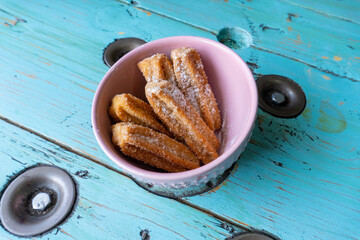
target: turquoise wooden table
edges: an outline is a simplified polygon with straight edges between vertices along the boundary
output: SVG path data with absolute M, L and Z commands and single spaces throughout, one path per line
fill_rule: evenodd
M 0 162 L 0 185 L 2 193 L 9 180 L 26 168 L 39 164 L 54 165 L 66 170 L 77 181 L 78 195 L 73 212 L 66 221 L 44 234 L 31 239 L 225 239 L 241 232 L 260 230 L 280 239 L 360 239 L 360 8 L 360 1 L 290 0 L 266 1 L 257 0 L 167 1 L 145 0 L 130 1 L 92 0 L 72 1 L 68 0 L 46 1 L 22 0 L 12 1 L 0 0 Z M 277 118 L 259 109 L 254 131 L 249 144 L 226 181 L 210 192 L 174 200 L 151 194 L 137 185 L 102 152 L 93 135 L 90 115 L 92 99 L 99 82 L 109 68 L 102 61 L 103 49 L 117 38 L 134 37 L 149 41 L 170 36 L 191 35 L 218 40 L 220 31 L 227 28 L 248 32 L 249 39 L 233 34 L 227 44 L 246 61 L 256 77 L 268 74 L 276 74 L 288 77 L 300 84 L 307 97 L 306 109 L 296 118 Z M 20 239 L 1 227 L 0 239 Z

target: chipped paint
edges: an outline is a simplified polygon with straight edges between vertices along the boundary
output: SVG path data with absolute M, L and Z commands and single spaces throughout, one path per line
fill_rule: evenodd
M 226 183 L 230 180 L 227 179 L 214 188 L 204 194 L 209 194 L 214 193 L 222 187 L 223 186 L 228 184 Z
M 327 141 L 321 139 L 320 141 L 328 145 L 336 148 L 340 150 L 342 148 L 340 147 L 335 145 Z
M 340 186 L 344 186 L 341 184 L 337 183 L 323 179 L 320 179 L 320 181 L 321 181 L 332 184 Z
M 80 25 L 80 24 L 65 18 L 61 18 L 65 21 L 71 23 L 77 26 L 78 27 L 83 27 L 81 28 L 85 27 Z
M 323 59 L 330 59 L 330 57 L 324 56 L 320 57 Z
M 324 100 L 322 100 L 320 106 L 318 122 L 317 121 L 316 127 L 317 129 L 330 133 L 339 133 L 343 132 L 346 128 L 347 123 L 345 118 L 341 111 L 339 110 L 334 106 L 328 102 Z
M 266 117 L 264 115 L 258 114 L 257 119 L 259 125 L 261 125 L 266 119 Z
M 262 207 L 261 208 L 274 214 L 279 215 L 278 213 L 269 209 Z
M 280 186 L 276 186 L 276 188 L 277 188 L 288 193 L 292 194 L 294 194 L 286 190 Z
M 17 70 L 15 71 L 25 76 L 33 79 L 37 79 L 36 75 L 32 74 L 27 74 L 23 72 Z
M 322 77 L 326 80 L 330 80 L 330 77 L 326 76 L 327 75 L 322 75 Z
M 237 223 L 238 223 L 244 226 L 250 227 L 250 225 L 240 221 L 236 219 L 225 215 L 226 217 L 236 222 Z
M 337 61 L 341 61 L 342 59 L 342 58 L 338 56 L 335 56 L 334 55 L 333 60 Z
M 156 211 L 161 212 L 161 211 L 155 208 L 143 203 L 140 203 L 144 206 L 147 207 Z
M 153 15 L 152 14 L 152 13 L 146 10 L 138 8 L 139 7 L 133 7 L 136 9 L 147 14 L 147 16 Z
M 299 16 L 297 14 L 289 13 L 288 12 L 288 16 L 286 20 L 286 21 L 291 22 L 292 22 L 292 18 L 295 17 L 297 18 Z
M 76 239 L 68 233 L 66 232 L 62 229 L 59 231 L 65 234 L 73 239 Z
M 95 91 L 86 87 L 80 84 L 76 83 L 75 82 L 76 85 L 82 88 L 91 92 L 95 93 Z
M 308 107 L 306 107 L 302 113 L 301 115 L 303 116 L 306 122 L 311 122 L 312 116 L 312 109 Z
M 272 222 L 277 222 L 275 221 L 274 220 L 269 218 L 270 217 L 266 217 L 257 213 L 254 213 L 257 215 Z
M 51 66 L 51 63 L 42 61 L 39 59 L 40 62 L 48 66 Z

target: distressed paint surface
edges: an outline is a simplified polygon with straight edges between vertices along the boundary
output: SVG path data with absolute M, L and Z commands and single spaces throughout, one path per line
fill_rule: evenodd
M 87 164 L 93 166 L 91 173 L 108 181 L 99 182 L 96 189 L 84 191 L 84 197 L 96 195 L 103 183 L 112 181 L 108 176 L 109 170 L 95 164 L 90 160 L 95 160 L 112 168 L 118 169 L 101 151 L 94 138 L 90 124 L 91 101 L 98 83 L 107 69 L 102 60 L 102 51 L 107 44 L 120 37 L 138 37 L 148 41 L 175 35 L 196 35 L 216 40 L 217 31 L 226 26 L 237 26 L 251 32 L 254 44 L 249 48 L 235 50 L 248 64 L 256 76 L 263 74 L 278 74 L 292 78 L 303 87 L 308 100 L 304 113 L 295 119 L 277 119 L 259 110 L 259 115 L 252 139 L 229 180 L 213 191 L 202 195 L 185 199 L 185 203 L 216 214 L 238 225 L 266 230 L 284 239 L 359 239 L 360 215 L 359 171 L 360 167 L 360 121 L 359 96 L 360 86 L 359 61 L 359 26 L 356 14 L 352 14 L 357 7 L 348 2 L 338 7 L 334 13 L 334 0 L 327 7 L 319 1 L 314 5 L 290 0 L 273 3 L 266 1 L 243 1 L 238 3 L 230 1 L 188 1 L 161 3 L 153 1 L 136 1 L 137 5 L 129 5 L 124 1 L 85 1 L 79 1 L 1 1 L 0 10 L 0 115 L 51 141 L 86 158 L 70 153 L 71 157 L 60 157 L 53 161 L 49 155 L 43 155 L 23 164 L 47 161 L 70 168 L 81 159 L 81 170 L 87 170 Z M 124 176 L 109 171 L 116 180 L 130 186 L 131 192 L 121 189 L 129 198 L 144 197 L 151 202 L 150 208 L 135 206 L 129 211 L 121 214 L 138 214 L 144 212 L 147 217 L 154 214 L 149 210 L 169 201 L 146 193 Z M 99 235 L 109 231 L 109 238 L 120 237 L 109 228 L 107 219 L 117 219 L 119 213 L 97 208 L 104 218 L 98 221 Z M 17 148 L 32 144 L 34 140 L 25 132 L 4 124 L 18 134 L 17 139 L 25 138 Z M 2 171 L 3 184 L 6 176 L 25 167 L 13 160 Z M 149 235 L 159 234 L 157 239 L 166 239 L 157 224 L 166 224 L 168 219 L 160 215 Z M 12 151 L 13 140 L 1 145 L 2 150 L 23 159 L 29 147 L 19 153 Z M 106 202 L 109 208 L 121 209 L 121 203 L 99 199 Z M 52 146 L 63 154 L 61 149 L 41 139 L 41 146 Z M 266 17 L 267 9 L 276 9 L 277 14 Z M 89 209 L 85 207 L 86 221 L 93 218 Z M 190 209 L 195 212 L 194 219 L 203 218 L 203 213 Z M 139 229 L 128 234 L 132 237 L 139 237 Z M 178 202 L 179 209 L 189 209 Z M 90 188 L 92 184 L 84 181 L 85 187 Z M 48 238 L 56 238 L 56 234 L 50 234 Z M 89 236 L 80 231 L 78 236 Z M 185 230 L 179 225 L 179 234 Z M 188 217 L 180 214 L 182 221 Z M 178 213 L 174 212 L 170 216 L 177 217 Z M 11 156 L 4 155 L 8 162 Z M 13 238 L 5 233 L 4 238 Z M 86 224 L 78 226 L 85 228 Z
M 23 169 L 40 163 L 59 166 L 69 172 L 77 183 L 79 195 L 76 206 L 71 217 L 57 228 L 37 239 L 140 239 L 140 231 L 147 229 L 151 239 L 223 239 L 242 229 L 217 219 L 207 214 L 173 200 L 156 196 L 138 187 L 132 180 L 104 167 L 83 158 L 22 129 L 0 120 L 0 136 L 2 140 L 0 147 L 0 158 L 4 167 L 0 168 L 0 183 L 1 189 L 12 176 Z M 0 239 L 18 239 L 11 235 L 0 227 Z
M 4 11 L 12 13 L 13 19 L 22 18 L 26 21 L 14 27 L 0 25 L 1 46 L 0 65 L 3 69 L 0 89 L 3 95 L 1 111 L 3 116 L 68 145 L 80 152 L 90 155 L 101 161 L 106 158 L 97 144 L 90 128 L 90 116 L 91 102 L 98 83 L 108 68 L 103 64 L 102 57 L 103 50 L 114 38 L 125 37 L 138 37 L 148 41 L 173 35 L 173 29 L 184 29 L 188 35 L 195 35 L 207 37 L 211 34 L 171 20 L 169 26 L 161 31 L 153 32 L 151 26 L 167 23 L 167 19 L 154 15 L 148 16 L 148 14 L 133 7 L 112 1 L 101 3 L 94 2 L 90 5 L 78 6 L 76 11 L 66 11 L 70 8 L 77 6 L 71 1 L 62 4 L 42 5 L 31 2 L 24 4 L 20 2 L 14 2 L 3 7 Z M 20 32 L 13 29 L 22 25 L 29 30 Z M 74 26 L 67 21 L 75 21 L 82 25 L 74 30 Z M 46 23 L 39 17 L 40 15 L 46 19 Z M 121 36 L 118 31 L 125 31 Z M 183 35 L 180 30 L 177 35 Z M 57 131 L 61 125 L 62 131 Z M 118 22 L 119 26 L 111 22 Z M 20 56 L 16 51 L 22 52 Z M 127 25 L 121 25 L 124 21 Z M 94 32 L 87 30 L 92 28 Z
M 359 24 L 360 22 L 360 17 L 358 13 L 360 10 L 360 5 L 355 3 L 357 1 L 345 0 L 347 1 L 331 0 L 319 0 L 315 1 L 307 0 L 300 1 L 286 0 L 286 2 L 308 9 L 323 15 L 336 18 L 350 22 L 353 22 Z
M 224 27 L 239 27 L 249 32 L 253 38 L 253 47 L 265 51 L 273 52 L 313 66 L 325 72 L 330 72 L 337 75 L 350 78 L 359 81 L 360 63 L 356 58 L 359 54 L 360 46 L 360 23 L 346 20 L 358 17 L 359 3 L 346 4 L 353 6 L 353 12 L 346 11 L 346 19 L 333 17 L 325 12 L 311 10 L 312 4 L 305 4 L 300 1 L 197 1 L 171 1 L 139 0 L 137 5 L 144 8 L 210 31 L 216 34 Z M 319 62 L 322 56 L 329 58 Z M 214 9 L 210 14 L 209 9 Z M 338 2 L 339 7 L 343 4 Z M 332 9 L 338 11 L 336 7 Z

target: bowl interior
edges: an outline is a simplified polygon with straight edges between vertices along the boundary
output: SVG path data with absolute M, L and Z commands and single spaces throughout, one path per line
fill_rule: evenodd
M 113 145 L 111 141 L 111 128 L 112 122 L 107 111 L 112 98 L 117 94 L 125 93 L 129 93 L 146 101 L 144 90 L 146 82 L 137 66 L 139 61 L 156 53 L 163 53 L 170 57 L 171 50 L 181 47 L 193 47 L 199 52 L 210 84 L 218 103 L 223 122 L 221 130 L 216 133 L 221 142 L 221 146 L 218 152 L 220 159 L 229 149 L 233 149 L 233 144 L 239 144 L 239 137 L 248 134 L 243 131 L 250 131 L 249 126 L 249 121 L 253 121 L 254 107 L 256 112 L 257 103 L 254 97 L 254 80 L 249 70 L 246 65 L 236 54 L 226 47 L 213 41 L 199 38 L 186 37 L 181 39 L 173 38 L 163 39 L 148 43 L 134 50 L 126 55 L 113 66 L 105 76 L 99 86 L 94 101 L 95 106 L 93 109 L 93 126 L 98 135 L 97 137 L 100 144 L 110 158 L 122 167 L 127 166 L 134 166 L 142 169 L 156 171 L 144 165 L 125 156 L 117 149 Z

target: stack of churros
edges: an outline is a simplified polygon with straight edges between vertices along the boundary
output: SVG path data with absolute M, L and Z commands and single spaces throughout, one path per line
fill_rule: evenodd
M 109 110 L 109 114 L 115 123 L 112 128 L 112 141 L 124 154 L 149 165 L 170 172 L 181 172 L 197 168 L 212 161 L 218 157 L 217 150 L 221 144 L 213 132 L 221 127 L 221 117 L 216 100 L 207 79 L 199 53 L 195 49 L 182 47 L 171 51 L 171 60 L 164 54 L 158 53 L 139 62 L 138 67 L 147 81 L 145 92 L 149 104 L 129 94 L 120 94 L 113 97 Z

